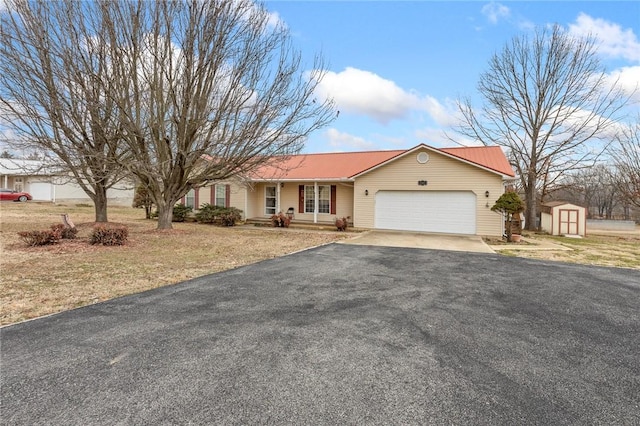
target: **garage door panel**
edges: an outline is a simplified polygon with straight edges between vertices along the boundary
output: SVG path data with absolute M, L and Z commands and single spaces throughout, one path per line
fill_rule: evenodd
M 405 230 L 416 231 L 467 234 L 475 234 L 476 210 L 476 197 L 473 192 L 459 191 L 381 191 L 376 194 L 375 217 L 375 227 L 381 229 Z

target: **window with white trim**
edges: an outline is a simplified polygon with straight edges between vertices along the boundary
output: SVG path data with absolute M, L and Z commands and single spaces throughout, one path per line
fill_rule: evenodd
M 188 207 L 192 207 L 190 208 L 195 209 L 195 191 L 196 190 L 193 189 L 189 190 L 185 197 L 185 205 Z
M 331 185 L 318 185 L 318 213 L 330 213 L 331 191 Z M 304 192 L 305 196 L 304 203 L 305 209 L 305 213 L 313 213 L 315 204 L 315 193 L 313 185 L 305 185 L 305 190 Z
M 222 207 L 228 207 L 225 205 L 226 199 L 226 186 L 224 185 L 216 185 L 215 188 L 215 206 Z

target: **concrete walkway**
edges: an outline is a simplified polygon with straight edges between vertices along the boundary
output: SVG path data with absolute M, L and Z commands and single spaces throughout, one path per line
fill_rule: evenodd
M 480 236 L 424 233 L 416 232 L 394 231 L 386 231 L 377 230 L 364 232 L 353 238 L 338 242 L 341 244 L 364 245 L 390 247 L 418 248 L 483 253 L 495 253 L 495 251 L 484 242 Z

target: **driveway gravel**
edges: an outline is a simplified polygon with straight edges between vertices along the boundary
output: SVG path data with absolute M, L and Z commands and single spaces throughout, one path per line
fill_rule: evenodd
M 229 271 L 0 329 L 2 424 L 18 425 L 241 424 L 640 424 L 640 273 L 635 270 L 581 266 L 477 253 L 333 244 Z

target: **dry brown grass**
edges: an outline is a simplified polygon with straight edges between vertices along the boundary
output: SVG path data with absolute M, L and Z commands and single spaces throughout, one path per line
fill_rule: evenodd
M 547 241 L 571 249 L 559 251 L 549 250 L 501 250 L 500 253 L 514 256 L 546 260 L 561 261 L 582 264 L 601 266 L 623 267 L 635 269 L 640 269 L 640 228 L 636 231 L 628 234 L 602 231 L 593 231 L 583 238 L 574 238 L 536 234 L 527 235 L 527 241 L 529 245 Z
M 506 243 L 497 239 L 484 239 L 487 243 L 491 245 L 502 255 L 522 257 L 533 259 L 549 260 L 576 263 L 587 265 L 620 267 L 625 268 L 640 269 L 640 227 L 636 226 L 636 231 L 620 232 L 590 230 L 587 236 L 583 238 L 576 238 L 530 233 L 525 233 L 525 238 L 522 243 L 514 244 Z M 557 247 L 565 249 L 557 250 L 549 248 L 547 243 L 553 244 Z
M 129 229 L 129 241 L 125 246 L 115 247 L 92 246 L 88 244 L 88 238 L 94 219 L 93 208 L 89 206 L 55 205 L 44 203 L 4 203 L 0 205 L 0 272 L 2 279 L 0 324 L 8 324 L 170 284 L 271 258 L 344 238 L 349 234 L 327 231 L 253 227 L 226 228 L 194 223 L 175 223 L 172 231 L 156 231 L 156 221 L 145 220 L 143 210 L 121 207 L 109 208 L 109 221 L 127 225 Z M 68 213 L 79 229 L 78 240 L 64 240 L 53 246 L 27 247 L 16 233 L 20 231 L 48 229 L 52 223 L 61 223 L 60 214 Z

